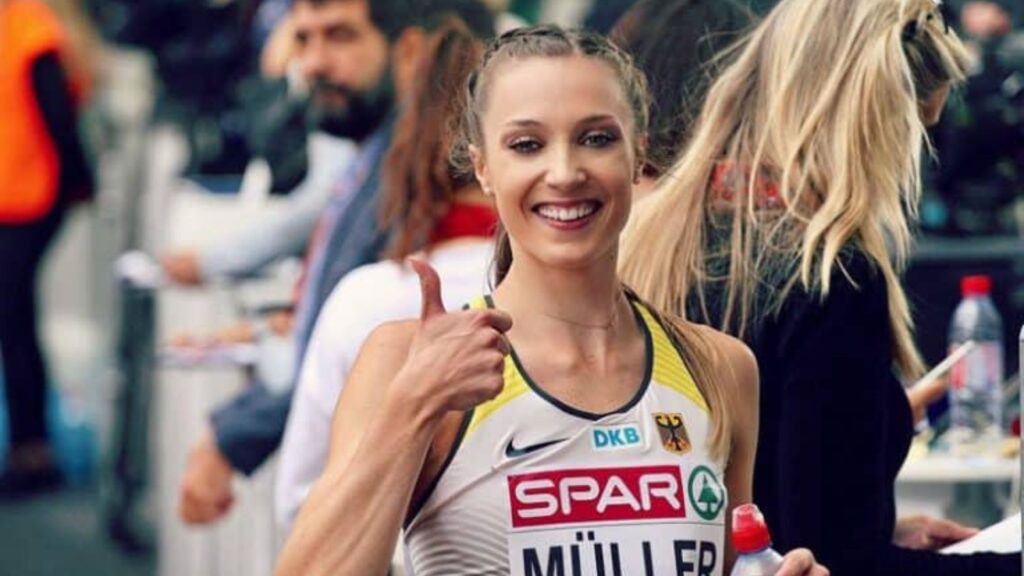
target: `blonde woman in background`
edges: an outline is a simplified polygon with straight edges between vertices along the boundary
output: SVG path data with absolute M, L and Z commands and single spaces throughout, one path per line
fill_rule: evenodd
M 906 455 L 913 432 L 911 409 L 896 373 L 911 378 L 921 372 L 922 361 L 914 343 L 908 303 L 898 275 L 906 262 L 920 189 L 919 172 L 926 126 L 936 121 L 952 84 L 962 81 L 967 64 L 964 50 L 933 0 L 784 0 L 733 54 L 731 64 L 714 83 L 687 151 L 647 202 L 640 206 L 625 238 L 623 279 L 655 306 L 709 324 L 742 338 L 756 353 L 762 383 L 759 444 L 755 468 L 754 499 L 764 510 L 778 548 L 811 547 L 836 576 L 887 575 L 916 576 L 1020 574 L 1020 555 L 941 556 L 931 551 L 974 534 L 974 530 L 931 518 L 895 519 L 894 481 Z

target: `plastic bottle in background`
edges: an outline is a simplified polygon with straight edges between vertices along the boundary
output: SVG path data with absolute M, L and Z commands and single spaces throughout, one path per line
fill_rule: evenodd
M 783 557 L 771 548 L 770 534 L 763 516 L 755 504 L 743 504 L 734 509 L 732 515 L 732 540 L 738 555 L 730 576 L 774 576 L 783 563 Z
M 1002 435 L 1002 403 L 1003 359 L 1002 321 L 990 297 L 992 280 L 986 276 L 968 276 L 961 280 L 962 300 L 954 313 L 949 332 L 949 352 L 969 341 L 974 343 L 972 350 L 953 366 L 950 374 L 951 434 L 950 443 L 955 451 L 963 453 L 979 452 L 995 448 Z

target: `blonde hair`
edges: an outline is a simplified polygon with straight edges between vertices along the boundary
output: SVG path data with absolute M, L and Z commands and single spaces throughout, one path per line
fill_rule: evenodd
M 483 148 L 484 140 L 482 118 L 487 105 L 487 97 L 491 77 L 502 62 L 532 58 L 557 58 L 578 55 L 605 62 L 616 75 L 630 104 L 638 143 L 647 129 L 649 100 L 647 86 L 643 73 L 636 68 L 630 56 L 601 35 L 581 30 L 566 30 L 550 24 L 521 28 L 507 32 L 491 42 L 476 70 L 468 80 L 464 99 L 465 109 L 460 127 L 461 137 L 453 148 L 453 164 L 465 171 L 472 170 L 467 151 L 470 145 Z M 723 390 L 722 377 L 714 368 L 723 365 L 698 328 L 648 307 L 653 315 L 661 321 L 690 371 L 710 409 L 711 432 L 707 444 L 709 452 L 714 458 L 723 460 L 728 457 L 731 441 L 732 417 L 726 406 L 726 395 Z M 505 231 L 499 227 L 494 267 L 496 284 L 500 284 L 512 263 L 511 245 Z
M 923 145 L 928 142 L 920 111 L 924 102 L 949 83 L 963 80 L 968 58 L 961 43 L 948 27 L 935 0 L 783 0 L 751 34 L 726 56 L 732 62 L 713 85 L 686 151 L 649 200 L 636 208 L 625 238 L 621 263 L 623 276 L 639 293 L 660 308 L 684 315 L 688 306 L 710 319 L 707 282 L 725 282 L 720 329 L 742 336 L 762 313 L 777 314 L 796 285 L 823 298 L 829 293 L 831 276 L 845 250 L 859 250 L 879 269 L 886 283 L 895 362 L 906 376 L 920 373 L 923 365 L 913 340 L 909 305 L 898 276 L 907 260 L 920 192 L 919 170 Z M 716 194 L 711 185 L 714 174 L 722 168 L 739 173 L 740 188 L 729 194 Z M 777 188 L 777 204 L 765 210 L 764 181 Z M 719 270 L 709 262 L 724 262 Z

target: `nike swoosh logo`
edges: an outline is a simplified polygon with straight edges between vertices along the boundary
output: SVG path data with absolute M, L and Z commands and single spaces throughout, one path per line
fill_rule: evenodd
M 514 439 L 510 439 L 505 448 L 505 456 L 509 458 L 518 458 L 557 444 L 565 441 L 568 439 L 563 438 L 543 442 L 518 448 L 514 446 Z

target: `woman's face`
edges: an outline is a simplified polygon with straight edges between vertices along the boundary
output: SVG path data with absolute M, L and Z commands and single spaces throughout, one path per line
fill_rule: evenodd
M 632 186 L 638 166 L 635 138 L 634 117 L 622 87 L 612 67 L 599 59 L 576 56 L 560 57 L 534 57 L 500 63 L 491 71 L 487 85 L 485 108 L 481 120 L 484 136 L 483 149 L 473 148 L 474 165 L 485 191 L 495 195 L 498 213 L 510 237 L 515 261 L 534 259 L 544 265 L 563 268 L 583 268 L 602 258 L 616 258 L 618 237 L 629 216 Z

